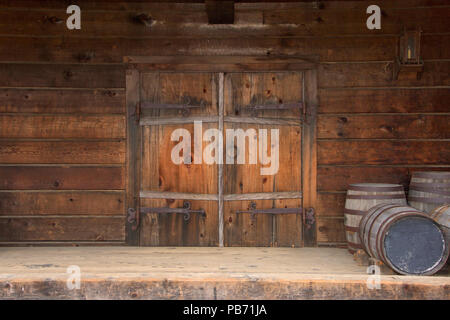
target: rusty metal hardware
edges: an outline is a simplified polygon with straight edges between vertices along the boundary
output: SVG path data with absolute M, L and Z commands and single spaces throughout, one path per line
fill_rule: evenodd
M 136 210 L 133 208 L 128 208 L 127 213 L 127 219 L 128 223 L 130 223 L 131 224 L 136 222 Z
M 147 102 L 145 101 L 140 103 L 140 108 L 143 109 L 177 109 L 182 111 L 182 115 L 187 117 L 190 113 L 190 109 L 199 108 L 204 108 L 206 105 L 206 101 L 202 99 L 199 105 L 190 105 L 191 101 L 189 97 L 185 97 L 183 104 L 157 103 Z
M 136 231 L 139 227 L 140 222 L 139 220 L 139 216 L 135 208 L 128 208 L 127 213 L 127 222 L 132 225 L 131 229 L 134 231 Z
M 315 212 L 314 208 L 310 207 L 305 210 L 304 221 L 305 224 L 308 229 L 310 229 L 315 223 Z
M 145 214 L 152 213 L 167 214 L 172 213 L 179 214 L 183 214 L 183 217 L 186 222 L 190 219 L 191 214 L 197 213 L 201 215 L 201 217 L 205 218 L 206 217 L 206 213 L 204 209 L 194 210 L 191 209 L 191 203 L 188 201 L 184 201 L 183 206 L 182 208 L 157 207 L 152 208 L 150 207 L 144 207 L 140 209 L 140 213 Z
M 261 209 L 257 209 L 256 204 L 256 203 L 252 201 L 249 206 L 249 210 L 237 210 L 235 214 L 250 213 L 251 217 L 253 220 L 256 218 L 256 214 L 302 214 L 304 210 L 300 207 L 301 208 L 273 208 Z

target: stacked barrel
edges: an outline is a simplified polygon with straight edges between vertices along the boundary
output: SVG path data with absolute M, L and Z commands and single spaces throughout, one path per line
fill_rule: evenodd
M 407 203 L 405 193 L 401 185 L 364 183 L 350 185 L 348 189 L 345 207 L 345 218 L 344 222 L 349 251 L 353 253 L 360 249 L 364 250 L 371 257 L 380 260 L 399 274 L 428 275 L 434 274 L 444 267 L 449 257 L 450 233 L 450 172 L 415 172 L 412 177 L 408 197 L 409 207 Z
M 387 203 L 394 203 L 403 205 L 407 204 L 403 186 L 395 184 L 360 183 L 350 185 L 347 192 L 344 214 L 344 223 L 347 241 L 348 243 L 348 250 L 352 253 L 359 249 L 363 249 L 361 245 L 359 234 L 358 235 L 360 222 L 362 218 L 370 208 L 378 204 Z

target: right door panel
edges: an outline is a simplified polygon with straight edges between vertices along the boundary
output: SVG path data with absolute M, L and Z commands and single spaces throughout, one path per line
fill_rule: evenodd
M 224 126 L 225 144 L 224 185 L 224 238 L 226 246 L 290 246 L 297 247 L 302 245 L 302 214 L 292 208 L 302 208 L 302 125 L 303 76 L 301 72 L 281 72 L 279 73 L 231 73 L 225 75 L 224 88 L 224 110 L 225 122 Z

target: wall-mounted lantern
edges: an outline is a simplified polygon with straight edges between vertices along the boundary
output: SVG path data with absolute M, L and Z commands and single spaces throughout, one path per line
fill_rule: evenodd
M 400 57 L 401 63 L 406 64 L 420 64 L 420 50 L 421 30 L 415 30 L 413 31 L 405 31 L 400 38 L 399 49 L 400 47 Z
M 393 73 L 393 79 L 397 80 L 400 72 L 411 73 L 416 73 L 416 78 L 419 80 L 423 71 L 423 62 L 420 57 L 420 56 L 421 29 L 408 31 L 405 29 L 399 40 L 399 54 L 394 64 Z

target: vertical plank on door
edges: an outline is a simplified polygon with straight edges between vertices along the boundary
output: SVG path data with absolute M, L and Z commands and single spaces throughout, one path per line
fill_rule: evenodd
M 303 157 L 303 205 L 304 209 L 316 207 L 317 189 L 316 183 L 317 175 L 317 154 L 316 131 L 316 117 L 318 105 L 317 84 L 317 73 L 316 69 L 306 70 L 304 80 L 305 101 L 307 110 L 303 128 L 303 145 L 302 149 Z M 304 246 L 315 246 L 317 242 L 317 225 L 315 221 L 310 224 L 303 223 L 303 234 Z
M 140 129 L 136 116 L 136 107 L 139 102 L 139 89 L 140 85 L 139 80 L 139 70 L 129 69 L 126 73 L 126 84 L 127 90 L 126 95 L 127 117 L 127 148 L 126 169 L 127 167 L 126 205 L 125 209 L 131 208 L 135 210 L 138 217 L 139 203 L 139 168 L 137 163 L 137 159 L 139 152 L 140 141 L 139 136 Z M 139 228 L 137 228 L 136 223 L 128 223 L 128 220 L 126 223 L 126 242 L 130 245 L 139 245 Z
M 219 242 L 219 246 L 222 247 L 224 246 L 224 194 L 223 167 L 224 155 L 223 157 L 223 150 L 219 158 L 218 169 L 218 218 L 219 224 L 218 228 Z M 222 134 L 222 142 L 224 135 L 224 73 L 219 73 L 219 79 L 218 102 L 218 107 L 219 121 L 218 126 L 220 134 Z M 222 151 L 224 148 L 222 145 Z

